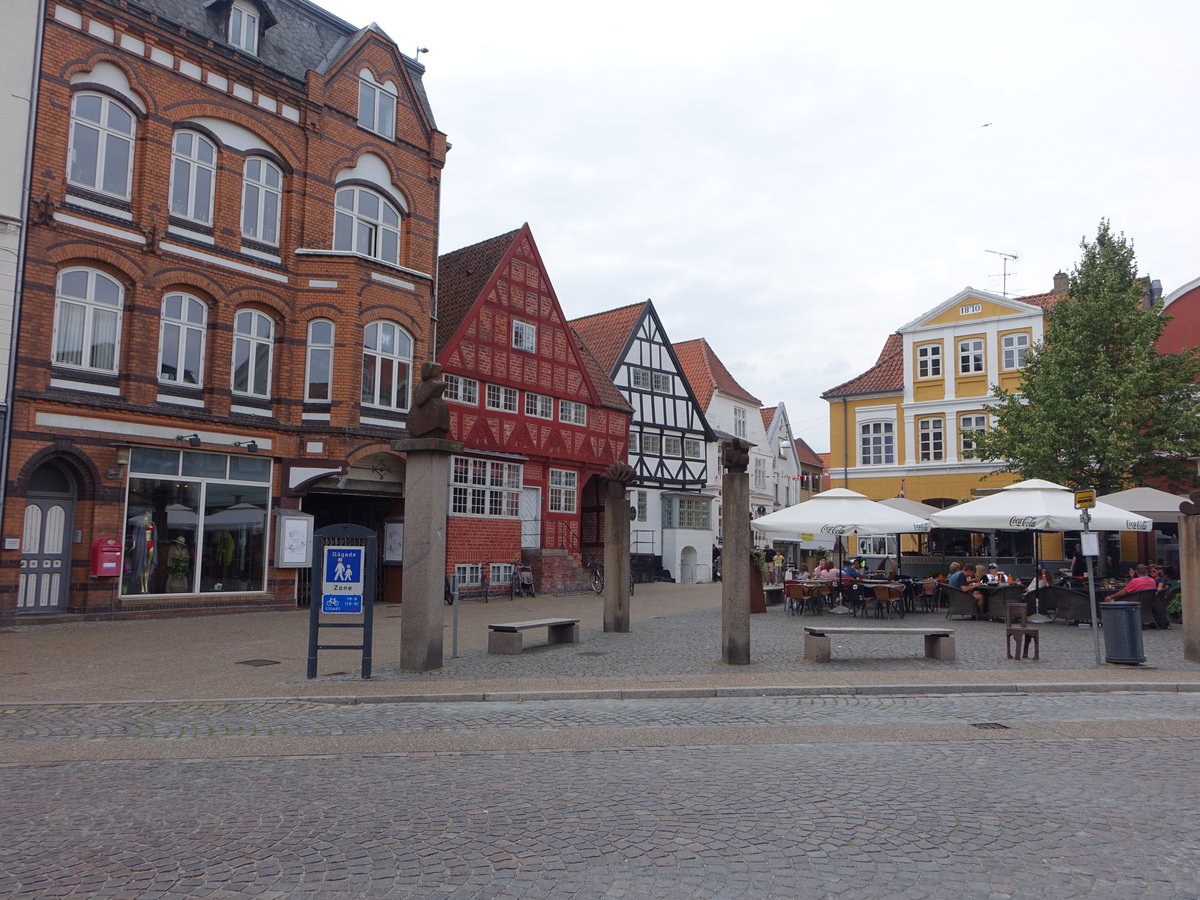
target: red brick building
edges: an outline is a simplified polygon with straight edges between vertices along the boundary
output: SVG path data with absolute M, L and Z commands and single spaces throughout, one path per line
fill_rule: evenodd
M 0 622 L 24 613 L 66 612 L 121 616 L 292 606 L 299 590 L 296 571 L 282 565 L 303 552 L 304 527 L 289 531 L 288 560 L 277 556 L 278 512 L 303 508 L 321 524 L 347 520 L 378 527 L 403 515 L 403 459 L 389 451 L 390 440 L 404 437 L 412 372 L 432 357 L 433 277 L 437 255 L 440 174 L 447 150 L 422 86 L 423 69 L 375 26 L 357 29 L 310 3 L 287 0 L 143 0 L 138 5 L 100 0 L 49 0 L 45 22 L 27 258 L 20 307 L 0 583 Z M 90 553 L 96 540 L 119 550 L 119 562 L 90 571 Z
M 493 584 L 507 582 L 516 561 L 531 564 L 540 591 L 568 590 L 585 586 L 581 564 L 602 554 L 602 473 L 612 462 L 626 459 L 631 408 L 566 322 L 527 224 L 516 230 L 441 256 L 439 267 L 438 361 L 443 365 L 451 417 L 451 438 L 465 443 L 465 454 L 452 460 L 450 517 L 447 528 L 447 568 L 464 586 L 478 585 L 485 574 Z

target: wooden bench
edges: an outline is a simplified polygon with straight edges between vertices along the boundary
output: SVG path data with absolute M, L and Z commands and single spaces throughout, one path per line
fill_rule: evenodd
M 854 634 L 910 634 L 925 636 L 925 657 L 946 661 L 955 661 L 955 643 L 952 629 L 938 628 L 850 626 L 838 627 L 804 626 L 804 657 L 814 662 L 829 662 L 831 658 L 831 646 L 830 637 Z
M 488 652 L 494 654 L 520 654 L 523 649 L 522 632 L 533 628 L 546 628 L 548 633 L 547 644 L 566 643 L 578 643 L 580 639 L 579 619 L 555 618 L 489 625 Z

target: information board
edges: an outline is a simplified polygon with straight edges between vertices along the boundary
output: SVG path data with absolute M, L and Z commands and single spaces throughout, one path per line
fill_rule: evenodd
M 325 545 L 324 550 L 321 612 L 332 614 L 360 614 L 363 610 L 363 582 L 365 549 L 360 546 L 341 547 Z

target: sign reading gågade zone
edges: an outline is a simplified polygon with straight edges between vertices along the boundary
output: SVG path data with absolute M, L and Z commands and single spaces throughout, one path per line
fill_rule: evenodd
M 322 612 L 333 614 L 358 614 L 362 612 L 363 592 L 364 548 L 327 546 L 324 550 L 322 597 Z

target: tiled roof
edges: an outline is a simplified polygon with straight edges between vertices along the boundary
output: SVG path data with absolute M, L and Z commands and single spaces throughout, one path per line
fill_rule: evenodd
M 765 431 L 769 432 L 773 419 L 778 408 L 772 407 L 762 407 L 760 411 Z
M 621 360 L 621 355 L 633 330 L 644 313 L 647 301 L 641 302 L 572 320 L 569 324 L 577 333 L 602 367 L 610 376 L 614 374 Z
M 1014 298 L 1021 302 L 1045 308 L 1050 308 L 1058 301 L 1069 296 L 1064 292 L 1052 291 L 1046 293 Z
M 819 466 L 823 468 L 827 466 L 827 458 L 828 454 L 820 455 L 815 453 L 809 445 L 802 439 L 796 438 L 794 442 L 799 462 L 803 465 Z M 824 455 L 826 459 L 822 459 Z
M 864 373 L 825 392 L 820 396 L 827 398 L 838 396 L 902 390 L 904 385 L 903 358 L 903 338 L 898 332 L 889 335 L 875 364 Z
M 689 341 L 673 344 L 674 351 L 702 410 L 708 410 L 714 390 L 719 390 L 760 407 L 761 402 L 738 384 L 703 337 Z
M 580 352 L 580 357 L 585 369 L 595 388 L 600 405 L 609 408 L 632 414 L 633 409 L 605 371 L 576 330 L 571 328 L 572 333 Z
M 481 295 L 509 249 L 524 227 L 445 254 L 439 258 L 438 281 L 438 318 L 436 351 L 439 355 Z

